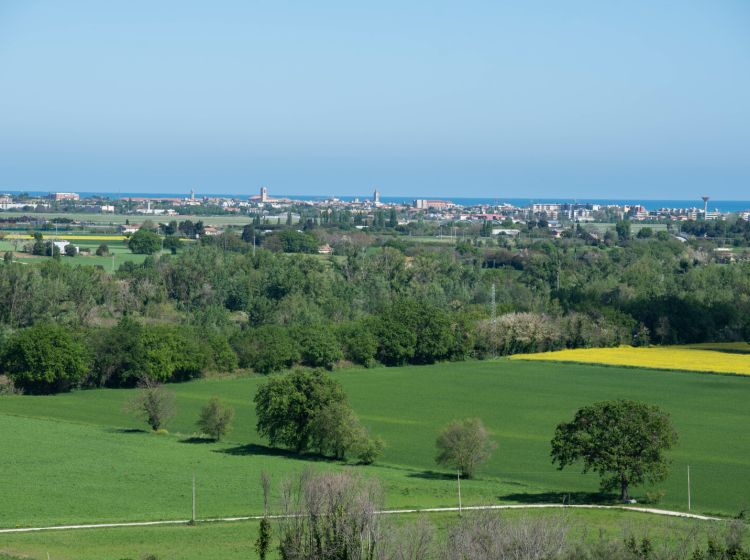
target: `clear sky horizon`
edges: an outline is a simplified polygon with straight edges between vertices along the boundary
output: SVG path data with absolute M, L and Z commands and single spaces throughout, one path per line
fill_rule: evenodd
M 750 200 L 750 1 L 607 1 L 411 2 L 176 1 L 80 1 L 0 0 L 0 190 L 46 190 L 152 192 L 254 193 L 264 184 L 274 193 L 321 195 L 367 194 L 377 186 L 384 196 L 693 199 L 704 194 L 723 200 Z

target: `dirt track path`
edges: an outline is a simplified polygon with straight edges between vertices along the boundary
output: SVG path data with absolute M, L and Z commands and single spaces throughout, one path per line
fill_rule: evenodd
M 433 513 L 486 510 L 535 509 L 607 509 L 628 511 L 673 517 L 678 517 L 706 521 L 721 521 L 721 518 L 670 510 L 664 510 L 652 508 L 625 506 L 580 505 L 537 504 L 533 505 L 498 505 L 458 507 L 427 508 L 419 509 L 403 509 L 383 510 L 377 513 L 384 515 L 393 515 L 423 513 Z M 15 528 L 0 529 L 0 534 L 61 530 L 94 529 L 128 527 L 141 527 L 171 525 L 185 525 L 191 522 L 186 519 L 172 520 L 89 524 Z M 263 516 L 251 516 L 229 517 L 198 519 L 197 523 L 235 522 L 241 521 L 260 520 Z M 283 516 L 269 516 L 277 519 Z

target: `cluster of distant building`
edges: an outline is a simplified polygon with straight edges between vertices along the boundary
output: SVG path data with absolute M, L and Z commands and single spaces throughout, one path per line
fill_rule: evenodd
M 524 208 L 506 204 L 463 206 L 449 200 L 415 198 L 412 203 L 382 202 L 379 190 L 375 190 L 371 198 L 344 200 L 334 197 L 317 200 L 301 200 L 271 197 L 268 188 L 263 186 L 258 194 L 245 198 L 210 196 L 197 197 L 194 190 L 186 197 L 168 196 L 106 198 L 99 197 L 82 199 L 80 194 L 72 192 L 55 192 L 42 196 L 15 200 L 11 194 L 0 194 L 0 210 L 40 210 L 51 209 L 62 203 L 84 212 L 119 213 L 161 216 L 190 215 L 192 206 L 218 206 L 223 212 L 244 213 L 259 210 L 265 213 L 274 209 L 285 210 L 295 206 L 312 206 L 330 208 L 347 208 L 354 212 L 369 212 L 375 209 L 393 208 L 400 212 L 400 224 L 417 215 L 424 219 L 460 221 L 526 222 L 532 220 L 543 220 L 553 226 L 563 222 L 576 223 L 625 219 L 640 221 L 661 220 L 713 220 L 726 218 L 727 214 L 708 210 L 709 197 L 703 197 L 703 207 L 648 209 L 641 205 L 610 205 L 568 202 L 560 203 L 532 203 Z M 750 218 L 749 211 L 739 214 L 745 218 Z

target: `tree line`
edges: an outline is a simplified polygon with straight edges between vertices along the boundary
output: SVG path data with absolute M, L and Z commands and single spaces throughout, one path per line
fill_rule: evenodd
M 420 245 L 405 238 L 356 234 L 333 238 L 337 255 L 329 258 L 258 247 L 253 237 L 225 233 L 172 254 L 148 256 L 142 263 L 125 262 L 114 275 L 98 267 L 67 266 L 50 258 L 37 265 L 22 264 L 7 256 L 0 265 L 0 373 L 12 377 L 31 392 L 54 391 L 77 386 L 128 386 L 144 372 L 158 369 L 161 381 L 177 380 L 240 367 L 266 374 L 298 365 L 331 368 L 339 364 L 384 365 L 427 364 L 439 361 L 578 347 L 750 340 L 750 263 L 717 264 L 698 249 L 670 238 L 631 239 L 611 248 L 581 239 L 504 241 L 492 244 Z M 68 347 L 66 354 L 39 349 L 42 344 Z M 60 356 L 32 368 L 36 355 Z M 26 374 L 33 369 L 40 380 Z

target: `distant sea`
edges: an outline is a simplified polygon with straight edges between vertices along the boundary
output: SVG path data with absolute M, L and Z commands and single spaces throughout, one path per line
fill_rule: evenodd
M 462 206 L 494 205 L 509 204 L 520 207 L 528 206 L 533 203 L 575 203 L 609 205 L 641 205 L 650 210 L 662 208 L 703 208 L 703 202 L 699 199 L 682 200 L 674 199 L 647 199 L 639 198 L 617 199 L 593 198 L 530 198 L 480 197 L 475 198 L 430 196 L 381 196 L 381 203 L 404 203 L 411 204 L 417 198 L 424 198 L 446 200 Z M 132 197 L 188 197 L 187 193 L 103 192 L 94 192 L 74 191 L 85 197 L 90 196 L 100 196 L 114 199 Z M 729 212 L 750 211 L 750 200 L 709 200 L 709 211 Z M 333 197 L 322 195 L 287 195 L 276 193 L 270 193 L 270 197 L 286 198 L 297 200 L 322 201 Z M 246 199 L 258 193 L 250 194 L 225 194 L 209 193 L 204 195 L 214 197 L 228 197 L 240 199 Z M 47 195 L 50 191 L 0 191 L 13 194 Z M 355 199 L 364 200 L 372 197 L 371 194 L 356 196 L 335 196 L 340 200 L 351 201 Z M 196 193 L 196 197 L 202 197 L 205 193 Z

